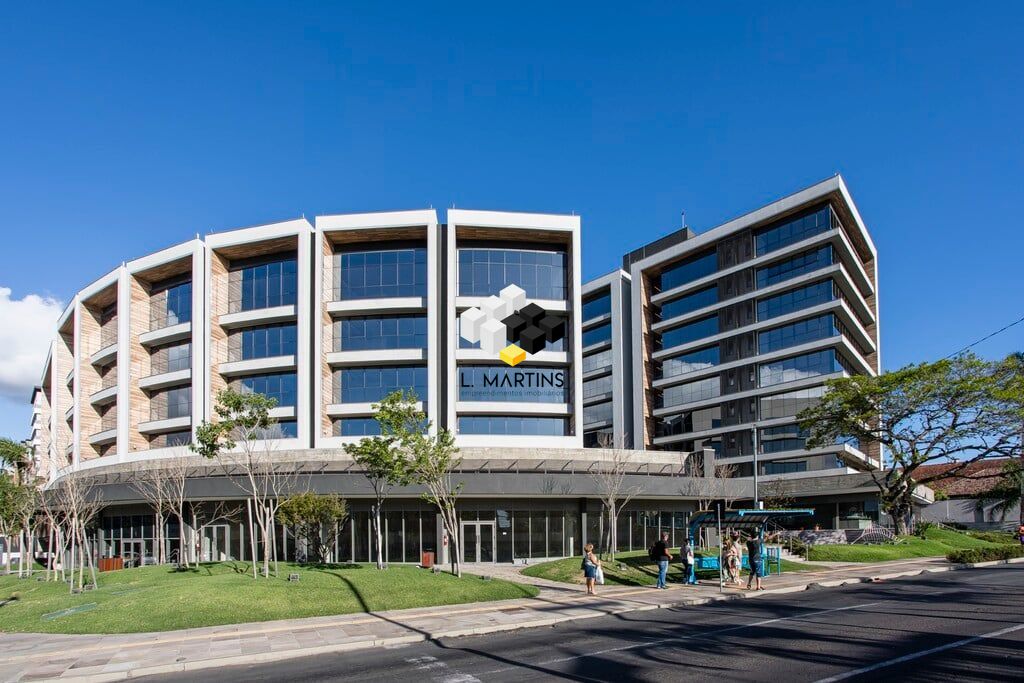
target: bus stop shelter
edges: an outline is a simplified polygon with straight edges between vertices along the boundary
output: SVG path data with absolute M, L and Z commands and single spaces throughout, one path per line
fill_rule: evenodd
M 814 509 L 790 509 L 776 510 L 741 509 L 737 510 L 709 510 L 699 511 L 691 515 L 689 522 L 689 534 L 692 539 L 698 538 L 699 531 L 704 528 L 717 528 L 719 539 L 719 557 L 701 557 L 697 564 L 697 569 L 721 569 L 722 543 L 722 529 L 728 529 L 744 531 L 749 535 L 756 535 L 763 541 L 765 529 L 770 522 L 799 517 L 813 516 Z M 762 565 L 767 573 L 771 573 L 771 566 L 775 566 L 777 573 L 781 574 L 781 553 L 777 547 L 770 552 L 762 545 Z M 748 558 L 744 558 L 743 567 L 749 569 Z

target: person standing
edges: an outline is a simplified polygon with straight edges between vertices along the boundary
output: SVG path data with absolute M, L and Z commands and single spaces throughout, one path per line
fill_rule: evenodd
M 757 534 L 750 536 L 746 543 L 749 559 L 750 573 L 747 584 L 747 590 L 750 590 L 752 584 L 756 585 L 756 590 L 760 591 L 763 590 L 761 578 L 762 572 L 762 544 L 759 536 Z
M 601 563 L 594 553 L 594 545 L 589 543 L 584 546 L 584 554 L 581 566 L 584 572 L 585 582 L 587 588 L 586 593 L 589 595 L 596 595 L 596 582 L 598 569 Z
M 696 585 L 695 570 L 695 558 L 693 548 L 689 537 L 686 537 L 680 549 L 680 559 L 682 564 L 683 574 L 682 582 L 687 585 Z
M 667 532 L 662 532 L 660 540 L 655 542 L 651 549 L 651 557 L 656 561 L 658 568 L 658 576 L 656 588 L 663 589 L 667 589 L 666 579 L 670 560 L 672 559 L 672 554 L 669 552 L 668 545 L 669 536 Z
M 731 584 L 738 585 L 742 584 L 740 577 L 742 560 L 742 553 L 741 538 L 739 532 L 733 531 L 726 546 L 725 556 L 728 576 Z

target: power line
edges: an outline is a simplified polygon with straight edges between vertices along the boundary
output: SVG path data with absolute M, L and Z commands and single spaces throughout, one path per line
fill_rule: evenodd
M 958 351 L 946 357 L 948 359 L 952 358 L 961 354 L 973 347 L 1007 330 L 1024 321 L 1024 316 L 1015 321 L 987 335 L 964 347 Z

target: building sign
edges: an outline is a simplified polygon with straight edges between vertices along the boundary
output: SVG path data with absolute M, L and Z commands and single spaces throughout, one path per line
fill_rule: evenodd
M 461 337 L 471 343 L 479 343 L 482 350 L 495 356 L 510 366 L 516 366 L 529 356 L 543 350 L 548 343 L 557 342 L 566 336 L 566 318 L 546 311 L 535 303 L 526 304 L 526 291 L 513 284 L 502 289 L 499 296 L 490 296 L 478 307 L 469 308 L 459 316 L 459 332 Z
M 557 368 L 538 368 L 516 369 L 499 366 L 467 366 L 459 369 L 459 401 L 550 403 L 565 403 L 568 399 L 568 380 L 566 370 Z

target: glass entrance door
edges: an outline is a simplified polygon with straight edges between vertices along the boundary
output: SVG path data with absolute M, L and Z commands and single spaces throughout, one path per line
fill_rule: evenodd
M 121 555 L 125 568 L 142 566 L 143 562 L 143 553 L 144 545 L 142 540 L 130 539 L 123 539 L 122 544 Z
M 495 561 L 495 533 L 493 521 L 462 522 L 462 550 L 463 562 L 470 563 L 490 563 Z
M 212 525 L 203 528 L 202 549 L 202 561 L 207 562 L 218 562 L 228 560 L 229 534 L 229 529 L 228 525 Z

